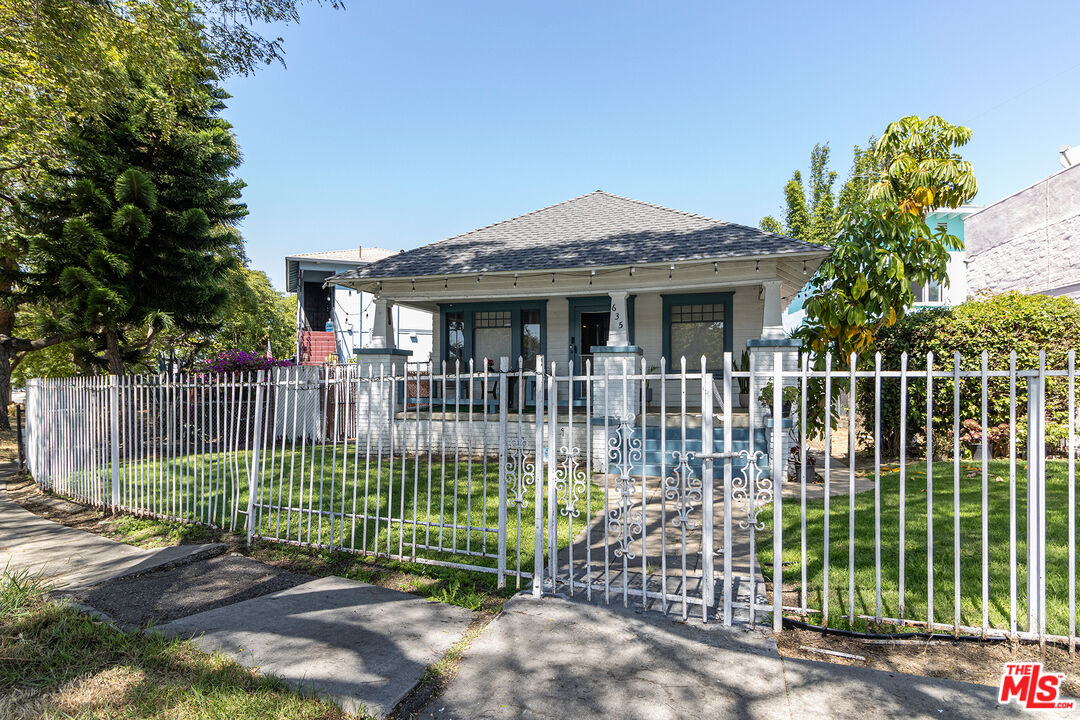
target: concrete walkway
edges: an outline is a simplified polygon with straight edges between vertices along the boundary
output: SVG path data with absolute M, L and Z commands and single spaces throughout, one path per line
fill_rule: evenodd
M 6 473 L 0 475 L 0 567 L 39 573 L 51 580 L 59 590 L 70 591 L 95 585 L 109 580 L 173 566 L 220 554 L 226 549 L 222 544 L 189 545 L 151 549 L 141 549 L 55 523 L 27 511 L 9 499 L 3 488 L 6 483 Z
M 688 718 L 740 718 L 798 720 L 805 718 L 989 718 L 1021 716 L 1017 707 L 997 705 L 994 687 L 779 657 L 773 640 L 765 633 L 673 621 L 653 613 L 642 613 L 550 597 L 538 600 L 520 594 L 510 601 L 503 612 L 465 652 L 458 675 L 421 713 L 421 718 L 528 718 L 532 719 L 589 718 L 660 720 Z M 1039 717 L 1064 717 L 1053 713 Z
M 385 716 L 415 687 L 428 666 L 436 662 L 465 633 L 475 614 L 462 608 L 433 602 L 405 593 L 335 577 L 325 577 L 285 590 L 177 620 L 153 629 L 168 636 L 194 637 L 195 645 L 207 652 L 222 652 L 248 666 L 279 677 L 295 687 L 327 696 L 347 711 Z

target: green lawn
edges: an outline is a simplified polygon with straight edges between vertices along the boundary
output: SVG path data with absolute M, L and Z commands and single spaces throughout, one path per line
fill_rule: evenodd
M 1068 513 L 1067 464 L 1063 461 L 1047 461 L 1047 632 L 1060 635 L 1068 634 Z M 961 624 L 976 627 L 982 626 L 982 494 L 981 465 L 963 461 L 960 476 L 960 558 Z M 1008 630 L 1010 606 L 1009 461 L 989 462 L 988 503 L 989 626 Z M 926 464 L 916 462 L 907 467 L 906 496 L 905 591 L 903 619 L 927 620 L 927 553 Z M 954 477 L 952 461 L 933 464 L 933 514 L 934 622 L 954 622 Z M 882 616 L 901 617 L 899 606 L 899 470 L 881 474 L 881 552 Z M 830 508 L 829 625 L 845 627 L 849 604 L 849 496 L 832 497 Z M 855 613 L 875 616 L 875 552 L 874 491 L 855 495 Z M 824 598 L 824 500 L 807 502 L 807 605 L 820 611 Z M 1018 462 L 1016 487 L 1017 519 L 1017 614 L 1020 630 L 1026 629 L 1026 465 Z M 801 578 L 799 500 L 784 499 L 784 581 L 787 592 L 798 588 Z M 766 516 L 770 528 L 760 535 L 758 550 L 766 575 L 771 576 L 772 549 L 771 516 Z M 798 604 L 789 595 L 784 604 Z M 835 480 L 846 483 L 846 473 Z
M 411 458 L 364 462 L 364 447 L 357 458 L 353 446 L 329 445 L 268 450 L 261 458 L 257 509 L 258 534 L 267 538 L 402 557 L 417 557 L 493 568 L 497 566 L 499 495 L 497 463 L 467 458 Z M 232 528 L 246 531 L 249 453 L 236 453 L 224 462 L 218 456 L 192 454 L 171 460 L 125 466 L 122 498 L 126 504 L 155 508 L 161 514 Z M 517 550 L 520 546 L 520 570 L 530 572 L 533 564 L 535 486 L 524 488 L 525 507 L 510 506 L 507 513 L 507 571 L 514 573 L 519 566 Z M 602 493 L 594 484 L 588 509 L 582 492 L 572 530 L 576 535 L 592 515 L 603 507 Z M 559 513 L 558 545 L 565 548 L 571 535 L 571 519 Z

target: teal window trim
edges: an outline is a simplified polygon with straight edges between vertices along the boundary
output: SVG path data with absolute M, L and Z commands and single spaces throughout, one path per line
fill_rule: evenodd
M 721 304 L 724 308 L 724 352 L 731 352 L 733 348 L 733 292 L 701 293 L 669 294 L 661 295 L 662 303 L 662 322 L 663 326 L 662 341 L 662 348 L 663 356 L 666 360 L 668 372 L 676 370 L 671 353 L 671 309 L 675 306 L 689 304 Z M 711 369 L 711 374 L 718 376 L 722 375 L 722 367 Z
M 540 315 L 540 354 L 546 356 L 547 352 L 547 340 L 546 299 L 531 301 L 507 301 L 456 303 L 439 304 L 441 352 L 441 360 L 448 362 L 448 345 L 449 335 L 446 320 L 447 313 L 462 312 L 464 317 L 464 354 L 466 364 L 473 354 L 474 313 L 488 311 L 510 311 L 511 317 L 512 355 L 510 359 L 512 370 L 517 370 L 517 362 L 521 354 L 522 312 L 526 310 L 538 311 Z M 483 369 L 474 365 L 474 369 L 478 372 Z M 452 372 L 454 368 L 447 366 L 447 372 Z M 462 372 L 467 372 L 467 366 L 462 368 Z M 528 371 L 534 368 L 523 368 Z

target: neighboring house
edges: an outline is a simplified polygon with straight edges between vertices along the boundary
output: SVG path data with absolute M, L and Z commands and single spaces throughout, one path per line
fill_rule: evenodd
M 967 292 L 972 295 L 985 291 L 997 293 L 1013 290 L 1031 294 L 1064 295 L 1080 300 L 1080 164 L 1074 164 L 1012 195 L 971 214 L 965 221 Z
M 372 294 L 345 288 L 324 285 L 328 277 L 398 254 L 394 251 L 378 248 L 362 247 L 358 249 L 297 254 L 286 257 L 287 292 L 297 293 L 296 336 L 296 356 L 299 362 L 306 364 L 320 364 L 327 361 L 350 361 L 355 350 L 371 345 L 374 314 Z M 431 349 L 431 314 L 420 310 L 401 307 L 395 310 L 395 345 L 411 349 L 417 358 L 426 358 Z
M 967 298 L 968 292 L 965 264 L 967 252 L 965 234 L 965 219 L 981 209 L 977 206 L 963 206 L 953 209 L 947 208 L 933 211 L 926 216 L 926 224 L 933 230 L 944 223 L 948 233 L 957 237 L 965 244 L 965 249 L 951 252 L 947 268 L 948 284 L 932 283 L 926 286 L 913 285 L 913 291 L 916 297 L 915 306 L 949 306 L 959 304 Z

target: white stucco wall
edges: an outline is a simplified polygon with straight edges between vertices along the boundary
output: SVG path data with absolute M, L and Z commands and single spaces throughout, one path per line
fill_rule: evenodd
M 970 295 L 985 291 L 996 293 L 1013 290 L 1029 293 L 1063 294 L 1080 298 L 1080 166 L 1072 166 L 968 217 L 965 222 L 965 239 L 967 250 L 967 288 Z

